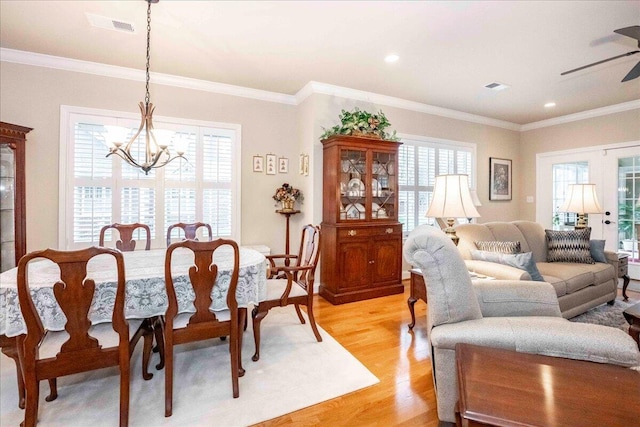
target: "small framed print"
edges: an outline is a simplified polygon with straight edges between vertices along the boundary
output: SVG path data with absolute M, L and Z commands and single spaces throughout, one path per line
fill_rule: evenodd
M 490 167 L 489 200 L 512 200 L 512 160 L 495 158 L 490 157 Z
M 308 176 L 309 174 L 309 155 L 304 155 L 303 166 L 303 171 L 305 176 Z
M 300 154 L 299 161 L 299 173 L 300 175 L 304 175 L 304 160 L 305 156 L 304 154 Z
M 253 156 L 253 172 L 263 172 L 264 170 L 264 160 L 262 156 Z
M 282 157 L 278 159 L 278 172 L 281 173 L 288 173 L 289 167 L 289 159 L 287 158 Z
M 276 155 L 272 154 L 267 154 L 266 157 L 266 174 L 269 175 L 275 175 L 276 173 L 277 168 L 276 161 Z

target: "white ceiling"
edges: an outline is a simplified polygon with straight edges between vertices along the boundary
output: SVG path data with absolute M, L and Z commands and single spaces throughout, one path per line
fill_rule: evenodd
M 621 80 L 640 59 L 639 53 L 562 77 L 559 73 L 639 48 L 633 39 L 613 33 L 616 29 L 640 24 L 640 1 L 473 1 L 445 2 L 395 1 L 256 1 L 185 1 L 163 0 L 152 6 L 151 72 L 181 76 L 292 95 L 312 80 L 520 124 L 524 124 L 640 99 L 640 78 L 621 84 Z M 145 69 L 146 1 L 0 1 L 0 47 L 139 69 Z M 90 26 L 85 12 L 134 23 L 136 34 L 130 34 Z M 493 82 L 509 84 L 511 89 L 495 92 L 482 87 Z M 387 64 L 382 60 L 389 52 L 401 56 L 396 64 Z M 551 100 L 558 104 L 551 110 L 542 106 Z

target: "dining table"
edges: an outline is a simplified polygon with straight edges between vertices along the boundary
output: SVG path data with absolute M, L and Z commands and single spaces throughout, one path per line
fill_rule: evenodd
M 165 261 L 166 249 L 153 249 L 148 251 L 123 252 L 125 271 L 125 318 L 130 319 L 151 319 L 165 315 L 168 304 L 165 282 Z M 29 287 L 33 302 L 46 330 L 63 331 L 66 319 L 53 294 L 53 286 L 59 279 L 59 268 L 51 261 L 43 259 L 29 263 L 28 274 Z M 18 301 L 16 267 L 0 273 L 0 349 L 16 363 L 19 389 L 22 378 L 15 337 L 27 332 Z M 239 247 L 239 276 L 236 291 L 236 298 L 240 312 L 241 327 L 246 322 L 247 308 L 266 299 L 267 263 L 265 256 L 255 249 Z M 117 271 L 112 257 L 101 255 L 93 258 L 87 265 L 87 276 L 95 281 L 95 291 L 89 314 L 92 324 L 111 322 L 115 297 Z M 195 296 L 188 275 L 188 268 L 193 265 L 193 252 L 179 247 L 172 256 L 172 272 L 178 301 L 179 313 L 195 312 L 194 300 Z M 217 285 L 213 289 L 210 309 L 215 312 L 227 309 L 226 299 L 233 266 L 233 253 L 230 247 L 222 247 L 215 251 L 214 261 L 218 267 Z M 22 407 L 23 392 L 19 390 Z

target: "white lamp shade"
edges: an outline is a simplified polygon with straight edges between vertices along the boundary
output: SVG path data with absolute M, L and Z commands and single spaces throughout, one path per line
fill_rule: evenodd
M 482 206 L 481 202 L 479 198 L 476 190 L 470 190 L 471 197 L 473 202 L 474 206 L 479 207 L 477 206 Z
M 442 175 L 436 177 L 433 198 L 426 214 L 427 217 L 446 218 L 470 218 L 481 217 L 476 209 L 469 189 L 468 179 L 468 175 Z
M 104 125 L 106 131 L 105 136 L 105 141 L 109 147 L 109 148 L 118 147 L 124 143 L 128 140 L 128 129 L 120 126 L 108 125 Z
M 562 212 L 572 212 L 581 214 L 598 213 L 602 213 L 603 210 L 598 201 L 595 186 L 595 184 L 571 184 L 568 186 L 567 197 L 564 203 L 559 210 Z

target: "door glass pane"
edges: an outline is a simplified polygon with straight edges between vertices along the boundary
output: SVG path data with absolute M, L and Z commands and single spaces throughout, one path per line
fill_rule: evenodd
M 638 244 L 640 228 L 640 156 L 635 156 L 618 159 L 618 231 L 619 251 L 630 254 L 630 261 L 638 261 L 640 257 L 638 253 Z

